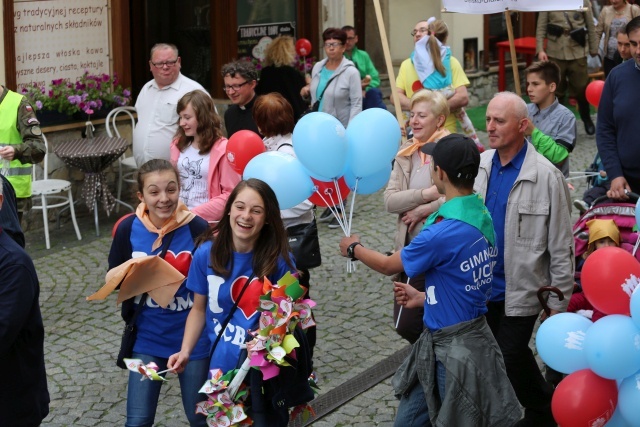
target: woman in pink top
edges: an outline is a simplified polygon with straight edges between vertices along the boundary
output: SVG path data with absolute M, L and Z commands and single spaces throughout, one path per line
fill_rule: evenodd
M 177 169 L 181 179 L 180 200 L 193 212 L 209 222 L 215 222 L 219 221 L 230 193 L 241 179 L 241 176 L 232 169 L 225 156 L 226 152 L 227 139 L 222 136 L 220 117 L 215 113 L 214 103 L 209 95 L 199 90 L 195 90 L 184 95 L 177 104 L 177 112 L 179 116 L 179 126 L 170 148 L 170 161 Z

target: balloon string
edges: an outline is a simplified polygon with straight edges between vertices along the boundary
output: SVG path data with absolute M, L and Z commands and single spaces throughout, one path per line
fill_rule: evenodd
M 359 180 L 357 177 L 353 191 L 350 209 L 349 216 L 346 226 L 345 234 L 347 237 L 351 235 L 351 230 L 353 214 L 354 207 L 356 194 L 357 194 L 357 189 Z M 357 270 L 355 262 L 354 262 L 349 259 L 347 262 L 347 273 L 355 272 Z

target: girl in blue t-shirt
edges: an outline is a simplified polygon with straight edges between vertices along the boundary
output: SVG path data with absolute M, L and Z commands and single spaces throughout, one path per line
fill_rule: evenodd
M 161 254 L 168 243 L 164 259 L 186 276 L 191 262 L 196 237 L 208 229 L 207 222 L 189 211 L 179 199 L 180 184 L 178 175 L 172 165 L 166 160 L 154 159 L 142 165 L 138 172 L 138 196 L 140 203 L 135 214 L 127 217 L 117 225 L 109 256 L 109 269 L 114 268 L 135 257 Z M 185 280 L 178 289 L 172 302 L 165 308 L 161 307 L 148 295 L 136 319 L 137 335 L 132 358 L 141 359 L 144 363 L 155 362 L 161 370 L 165 370 L 169 356 L 180 349 L 186 321 L 194 300 L 194 293 L 187 289 Z M 209 342 L 206 336 L 196 337 L 191 355 L 192 362 L 179 376 L 183 404 L 190 426 L 206 426 L 206 420 L 201 416 L 195 414 L 195 405 L 207 397 L 197 392 L 207 379 Z M 139 373 L 129 372 L 126 426 L 153 426 L 162 381 L 142 381 Z M 123 304 L 123 318 L 128 321 L 141 302 L 140 296 Z
M 279 206 L 273 190 L 265 183 L 257 179 L 248 179 L 239 183 L 228 199 L 221 219 L 210 232 L 207 240 L 196 251 L 187 282 L 187 287 L 195 292 L 194 304 L 188 318 L 181 350 L 170 357 L 168 366 L 180 372 L 191 364 L 198 338 L 204 329 L 212 344 L 220 336 L 211 356 L 209 369 L 220 369 L 225 373 L 241 365 L 244 359 L 243 349 L 248 336 L 248 330 L 257 330 L 260 314 L 257 310 L 262 292 L 262 278 L 266 276 L 272 283 L 276 283 L 287 271 L 296 271 L 290 257 L 287 235 L 281 217 Z M 282 413 L 276 414 L 271 406 L 271 413 L 263 414 L 249 413 L 256 425 L 286 425 L 288 420 L 287 408 L 280 408 Z M 221 333 L 222 325 L 228 317 L 228 324 Z M 237 309 L 233 312 L 233 305 L 238 301 Z M 261 415 L 266 417 L 259 422 Z

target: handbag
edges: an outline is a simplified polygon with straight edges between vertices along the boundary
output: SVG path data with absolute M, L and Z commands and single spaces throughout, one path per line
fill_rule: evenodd
M 134 345 L 136 340 L 137 332 L 136 320 L 144 307 L 144 303 L 148 293 L 143 293 L 139 303 L 133 312 L 134 297 L 127 300 L 122 303 L 122 316 L 125 320 L 125 325 L 122 334 L 120 347 L 116 361 L 116 365 L 123 369 L 128 369 L 123 359 L 132 357 Z M 175 230 L 169 234 L 165 240 L 161 254 L 159 255 L 162 259 L 165 257 L 175 232 Z
M 290 247 L 295 259 L 295 264 L 298 269 L 308 269 L 317 267 L 321 265 L 321 257 L 319 240 L 316 220 L 314 215 L 314 219 L 311 222 L 292 226 L 286 229 Z

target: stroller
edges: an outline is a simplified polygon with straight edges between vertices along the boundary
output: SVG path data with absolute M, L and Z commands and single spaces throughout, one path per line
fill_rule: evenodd
M 635 202 L 638 200 L 639 196 L 633 192 L 628 195 L 634 203 L 626 202 L 610 203 L 606 195 L 594 200 L 592 207 L 582 214 L 573 227 L 573 233 L 575 245 L 575 251 L 576 261 L 582 259 L 582 255 L 586 252 L 589 238 L 588 233 L 587 222 L 593 219 L 610 219 L 615 222 L 620 232 L 621 243 L 620 247 L 631 253 L 640 261 L 640 252 L 637 251 L 639 234 L 637 229 L 635 212 L 636 208 Z M 579 282 L 579 272 L 576 272 L 576 278 Z

